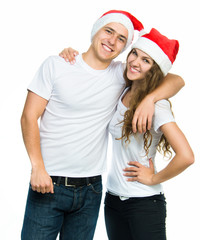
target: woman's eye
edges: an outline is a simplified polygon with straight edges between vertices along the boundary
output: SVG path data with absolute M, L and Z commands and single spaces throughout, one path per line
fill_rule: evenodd
M 137 52 L 134 50 L 133 49 L 132 54 L 137 56 Z
M 148 63 L 150 62 L 146 59 L 144 59 L 144 62 Z

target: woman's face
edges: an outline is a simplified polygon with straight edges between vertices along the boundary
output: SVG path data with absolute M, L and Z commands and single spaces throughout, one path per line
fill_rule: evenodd
M 146 74 L 151 68 L 152 67 L 154 62 L 152 58 L 144 52 L 140 50 L 135 48 L 136 49 L 133 49 L 129 56 L 127 60 L 127 78 L 130 80 L 143 80 Z

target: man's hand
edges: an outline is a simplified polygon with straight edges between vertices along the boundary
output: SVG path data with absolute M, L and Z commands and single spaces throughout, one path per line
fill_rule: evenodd
M 50 177 L 46 171 L 42 169 L 36 170 L 37 169 L 32 169 L 31 180 L 31 186 L 33 191 L 37 191 L 39 193 L 54 193 L 54 189 L 51 177 Z
M 66 48 L 63 50 L 62 51 L 59 55 L 61 57 L 65 59 L 66 61 L 71 63 L 72 64 L 76 63 L 75 62 L 75 56 L 76 56 L 80 53 L 74 49 L 70 47 L 68 48 Z
M 147 95 L 142 101 L 137 108 L 135 112 L 133 117 L 132 124 L 133 133 L 136 133 L 137 131 L 140 133 L 145 133 L 146 131 L 151 129 L 152 119 L 155 110 L 154 101 L 153 97 L 152 97 L 149 95 Z
M 148 185 L 154 185 L 153 178 L 155 174 L 154 166 L 152 161 L 153 160 L 149 159 L 149 167 L 146 167 L 138 162 L 132 161 L 127 164 L 131 166 L 132 167 L 128 167 L 124 169 L 124 176 L 128 177 L 127 180 L 128 181 L 132 182 L 137 181 L 143 184 Z

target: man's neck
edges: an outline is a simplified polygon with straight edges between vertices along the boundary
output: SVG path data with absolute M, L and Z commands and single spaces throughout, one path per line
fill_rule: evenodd
M 103 70 L 105 69 L 110 65 L 111 61 L 104 61 L 100 60 L 90 49 L 88 51 L 82 54 L 83 60 L 92 68 L 96 70 Z

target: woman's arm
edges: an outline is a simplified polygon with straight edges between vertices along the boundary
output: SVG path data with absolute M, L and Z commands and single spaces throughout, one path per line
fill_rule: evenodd
M 76 63 L 75 62 L 75 56 L 76 56 L 80 53 L 74 49 L 70 47 L 68 48 L 63 49 L 61 53 L 58 55 L 66 60 L 66 61 L 71 63 L 72 64 Z
M 34 93 L 29 91 L 27 97 L 22 115 L 21 120 L 21 125 L 23 137 L 26 149 L 30 159 L 32 167 L 31 180 L 31 185 L 33 190 L 38 192 L 45 193 L 49 192 L 53 193 L 53 186 L 52 181 L 45 169 L 44 163 L 42 157 L 40 145 L 40 137 L 38 124 L 38 120 L 44 111 L 48 101 L 39 96 Z
M 185 170 L 189 166 L 194 163 L 194 155 L 192 150 L 186 138 L 183 133 L 179 128 L 176 123 L 172 122 L 166 124 L 161 127 L 161 129 L 171 146 L 175 153 L 174 157 L 164 169 L 155 174 L 153 164 L 150 159 L 150 167 L 148 168 L 142 165 L 137 162 L 129 162 L 130 167 L 124 169 L 125 173 L 124 175 L 128 177 L 127 181 L 137 181 L 147 185 L 155 185 L 161 183 L 170 179 L 176 176 Z

